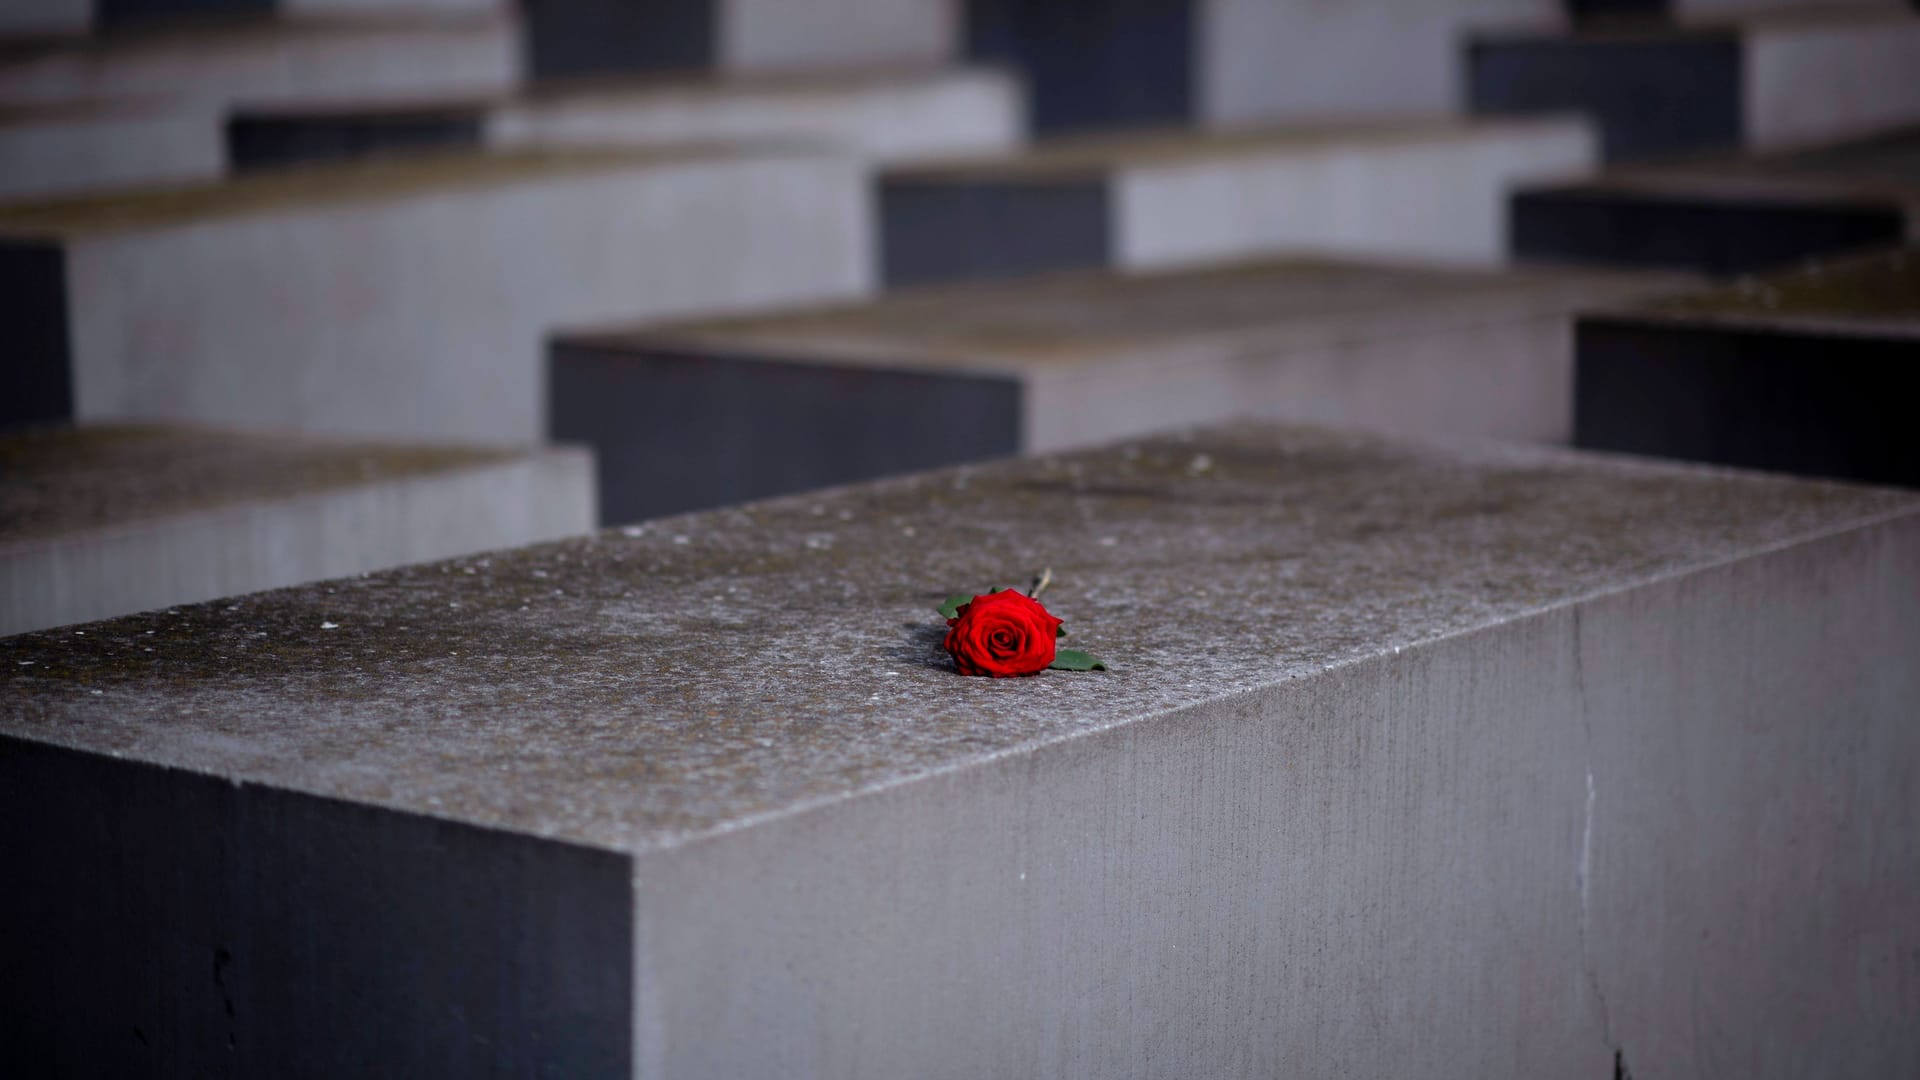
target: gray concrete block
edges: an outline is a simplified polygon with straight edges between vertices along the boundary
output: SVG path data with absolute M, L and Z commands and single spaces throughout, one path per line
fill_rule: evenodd
M 1896 245 L 1905 240 L 1920 240 L 1920 126 L 1869 137 L 1776 152 L 1713 156 L 1670 165 L 1621 167 L 1589 180 L 1529 187 L 1512 196 L 1510 215 L 1514 253 L 1518 258 L 1677 268 L 1722 275 L 1759 272 L 1791 266 L 1811 258 Z
M 847 68 L 884 64 L 940 64 L 955 58 L 955 19 L 948 0 L 523 0 L 530 74 L 541 79 L 701 70 L 733 72 Z
M 1264 1076 L 1342 1069 L 1365 1075 L 1606 1075 L 1618 1053 L 1636 1075 L 1894 1076 L 1920 1067 L 1908 957 L 1920 946 L 1920 864 L 1913 835 L 1920 764 L 1920 498 L 1902 493 L 1497 445 L 1415 446 L 1326 431 L 1244 426 L 892 481 L 659 522 L 652 527 L 0 641 L 1 837 L 21 887 L 1 890 L 0 942 L 37 977 L 0 983 L 0 1028 L 16 1062 L 204 1073 L 231 1061 L 289 1075 L 347 1060 L 477 1060 L 476 1071 L 531 1072 L 602 1041 L 608 1016 L 622 1016 L 632 1057 L 602 1069 L 641 1075 Z M 945 591 L 1018 578 L 1044 561 L 1056 571 L 1048 603 L 1113 672 L 988 681 L 952 673 L 930 608 Z M 138 963 L 58 963 L 64 942 L 133 942 Z M 623 898 L 589 857 L 625 864 Z M 556 1012 L 581 1036 L 549 1042 Z
M 14 431 L 0 439 L 0 633 L 10 634 L 563 537 L 591 530 L 595 520 L 592 458 L 584 450 L 414 445 L 255 435 L 176 427 L 109 427 Z
M 0 105 L 11 106 L 123 99 L 182 98 L 211 107 L 287 102 L 360 102 L 410 94 L 487 94 L 503 92 L 518 83 L 521 69 L 518 24 L 508 15 L 452 15 L 438 17 L 339 20 L 273 19 L 155 29 L 20 48 L 0 57 Z
M 1503 199 L 1516 183 L 1578 173 L 1593 162 L 1593 139 L 1582 121 L 1568 118 L 1505 122 L 1377 121 L 1215 132 L 1092 136 L 1046 141 L 1023 153 L 925 164 L 889 171 L 881 189 L 882 278 L 890 287 L 1100 265 L 1139 269 L 1293 252 L 1427 259 L 1485 265 L 1501 261 L 1506 247 Z
M 931 156 L 1009 150 L 1024 141 L 1024 100 L 1018 83 L 1004 73 L 980 68 L 815 75 L 700 77 L 545 87 L 510 97 L 398 97 L 383 101 L 253 106 L 227 111 L 191 105 L 62 105 L 0 112 L 0 199 L 100 192 L 218 178 L 235 171 L 412 152 L 582 146 L 658 146 L 677 143 L 772 139 L 826 145 L 874 162 L 903 162 Z
M 1581 446 L 1864 481 L 1920 486 L 1920 444 L 1909 410 L 1915 358 L 1920 358 L 1920 251 L 1908 249 L 1825 264 L 1715 290 L 1601 311 L 1580 318 L 1577 335 L 1576 439 Z
M 158 184 L 174 184 L 211 180 L 224 173 L 226 157 L 219 114 L 215 109 L 187 106 L 117 104 L 101 106 L 63 105 L 0 111 L 0 202 Z
M 38 286 L 65 306 L 6 309 L 43 352 L 20 357 L 21 370 L 65 372 L 71 415 L 82 420 L 146 419 L 424 439 L 535 442 L 543 435 L 542 341 L 546 332 L 569 323 L 717 311 L 860 296 L 872 283 L 866 176 L 860 163 L 825 151 L 736 148 L 450 155 L 261 175 L 210 186 L 8 208 L 0 213 L 0 247 L 34 253 L 19 272 L 60 276 Z
M 238 167 L 247 168 L 453 144 L 505 148 L 618 145 L 649 146 L 691 141 L 784 139 L 829 145 L 873 162 L 900 162 L 934 155 L 1009 150 L 1024 141 L 1024 105 L 1019 85 L 1003 72 L 951 69 L 812 75 L 705 77 L 545 87 L 516 97 L 487 101 L 401 102 L 363 108 L 289 107 L 241 111 L 229 128 L 231 158 Z
M 498 0 L 0 0 L 0 34 L 47 36 L 83 35 L 161 26 L 274 15 L 313 18 L 401 17 L 427 15 L 498 13 L 505 5 Z
M 1289 260 L 1130 276 L 1093 272 L 900 292 L 866 305 L 563 335 L 551 346 L 548 393 L 551 436 L 594 447 L 604 522 L 615 523 L 1019 452 L 1045 452 L 1182 425 L 1246 416 L 1301 419 L 1408 433 L 1447 433 L 1562 442 L 1571 437 L 1572 312 L 1685 287 L 1680 277 L 1534 270 L 1494 273 L 1346 262 Z
M 1593 29 L 1502 32 L 1477 35 L 1469 47 L 1469 100 L 1474 112 L 1491 116 L 1573 110 L 1589 111 L 1597 118 L 1607 159 L 1621 161 L 1740 146 L 1768 149 L 1863 134 L 1920 120 L 1920 83 L 1911 74 L 1920 67 L 1920 13 L 1893 7 L 1838 10 L 1790 10 L 1696 23 L 1605 23 Z

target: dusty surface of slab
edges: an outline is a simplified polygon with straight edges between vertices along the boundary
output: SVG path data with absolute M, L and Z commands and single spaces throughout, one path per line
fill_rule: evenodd
M 1422 452 L 1328 432 L 1254 427 L 913 478 L 659 522 L 639 529 L 4 641 L 0 733 L 598 847 L 639 852 L 1307 675 L 1770 547 L 1920 511 L 1920 498 L 1893 492 L 1638 465 L 1496 446 Z M 995 681 L 955 676 L 941 650 L 933 607 L 946 592 L 1011 582 L 1047 563 L 1059 582 L 1046 598 L 1079 645 L 1112 661 L 1112 673 Z
M 246 501 L 319 491 L 507 460 L 521 451 L 504 447 L 415 445 L 259 435 L 169 426 L 152 425 L 45 429 L 0 433 L 0 546 Z
M 1748 279 L 1717 290 L 1687 293 L 1651 301 L 1640 310 L 1642 314 L 1679 320 L 1828 332 L 1842 336 L 1881 336 L 1895 338 L 1920 338 L 1920 249 L 1908 248 L 1812 265 L 1793 272 Z
M 1012 282 L 933 287 L 895 292 L 873 303 L 715 320 L 677 322 L 619 331 L 586 331 L 572 337 L 587 344 L 671 349 L 688 348 L 848 364 L 995 372 L 1070 366 L 1195 340 L 1229 342 L 1313 337 L 1329 325 L 1385 335 L 1452 314 L 1468 321 L 1494 311 L 1561 309 L 1568 297 L 1643 290 L 1683 278 L 1546 268 L 1517 272 L 1482 272 L 1328 259 L 1279 259 L 1152 274 L 1066 273 Z M 1379 321 L 1357 326 L 1355 320 L 1370 313 Z

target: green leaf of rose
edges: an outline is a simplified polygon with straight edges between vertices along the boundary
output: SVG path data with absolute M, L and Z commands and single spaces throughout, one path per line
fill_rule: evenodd
M 1068 649 L 1058 649 L 1053 663 L 1048 667 L 1055 669 L 1073 671 L 1110 670 L 1105 662 L 1094 657 L 1084 651 Z
M 943 619 L 952 619 L 957 617 L 959 607 L 970 603 L 974 597 L 968 594 L 956 594 L 948 597 L 937 610 Z

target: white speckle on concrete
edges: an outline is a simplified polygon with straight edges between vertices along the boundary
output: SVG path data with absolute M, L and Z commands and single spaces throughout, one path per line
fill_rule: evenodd
M 332 630 L 338 628 L 338 624 L 330 621 L 323 621 L 320 625 L 320 629 L 325 630 Z

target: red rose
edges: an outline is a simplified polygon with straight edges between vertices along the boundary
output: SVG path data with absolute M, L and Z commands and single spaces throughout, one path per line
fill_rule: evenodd
M 949 631 L 943 643 L 961 674 L 1001 677 L 1034 675 L 1054 663 L 1056 656 L 1056 641 L 1061 623 L 1038 602 L 1012 589 L 978 596 L 957 608 L 957 617 L 948 620 Z

